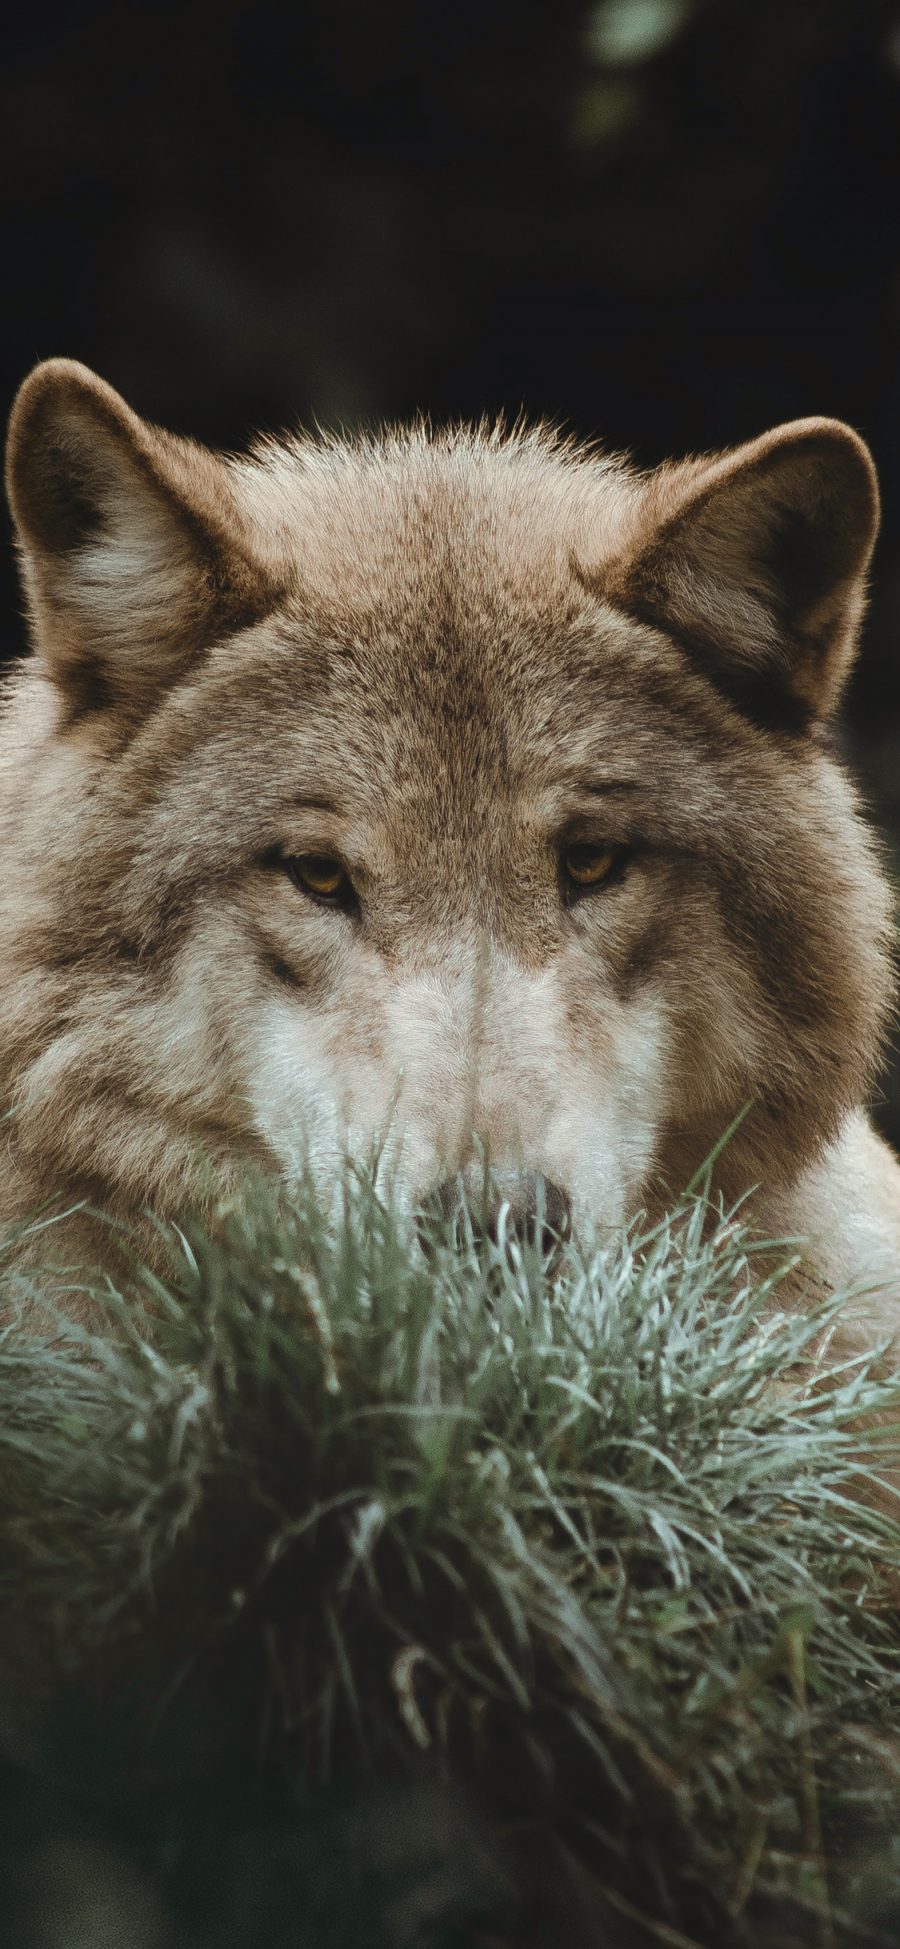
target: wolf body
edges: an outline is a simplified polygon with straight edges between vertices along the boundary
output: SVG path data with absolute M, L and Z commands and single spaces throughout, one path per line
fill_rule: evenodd
M 542 431 L 413 430 L 350 442 L 289 438 L 228 460 L 150 426 L 85 367 L 51 360 L 26 379 L 12 415 L 7 471 L 35 650 L 9 680 L 0 729 L 0 1061 L 10 1111 L 2 1215 L 18 1219 L 43 1204 L 180 1214 L 217 1196 L 249 1162 L 285 1179 L 308 1165 L 327 1183 L 342 1156 L 378 1149 L 385 1178 L 411 1207 L 487 1154 L 511 1187 L 541 1179 L 581 1225 L 611 1225 L 663 1206 L 743 1111 L 717 1170 L 726 1197 L 754 1191 L 760 1227 L 809 1237 L 808 1268 L 829 1285 L 874 1280 L 889 1331 L 900 1303 L 900 1170 L 865 1116 L 890 998 L 885 878 L 827 729 L 852 660 L 877 519 L 877 488 L 866 446 L 840 422 L 801 420 L 730 452 L 644 473 Z

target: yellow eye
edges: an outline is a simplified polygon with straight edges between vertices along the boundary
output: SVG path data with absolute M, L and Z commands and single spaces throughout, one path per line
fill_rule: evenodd
M 575 843 L 569 844 L 565 849 L 562 856 L 564 876 L 571 886 L 588 892 L 604 885 L 622 860 L 621 850 L 590 843 Z
M 329 856 L 305 855 L 290 858 L 286 863 L 289 876 L 298 888 L 312 897 L 327 904 L 347 906 L 353 898 L 352 882 L 340 862 Z

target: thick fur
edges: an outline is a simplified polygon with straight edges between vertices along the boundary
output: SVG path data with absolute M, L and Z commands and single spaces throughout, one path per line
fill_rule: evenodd
M 10 680 L 0 732 L 0 1053 L 9 1104 L 5 1215 L 86 1199 L 118 1212 L 182 1212 L 216 1194 L 246 1158 L 286 1177 L 308 1158 L 325 1182 L 341 1154 L 380 1148 L 384 1173 L 411 1204 L 485 1148 L 500 1169 L 541 1172 L 567 1193 L 581 1223 L 613 1224 L 677 1191 L 734 1117 L 748 1109 L 719 1166 L 726 1195 L 756 1187 L 758 1222 L 812 1235 L 811 1260 L 826 1281 L 873 1277 L 900 1303 L 900 1171 L 864 1118 L 888 1006 L 888 901 L 873 845 L 824 728 L 852 659 L 878 510 L 871 459 L 851 430 L 825 419 L 794 423 L 734 452 L 646 475 L 538 431 L 412 431 L 346 443 L 291 438 L 229 461 L 151 428 L 84 367 L 53 360 L 26 380 L 12 416 L 8 475 L 36 653 Z M 623 871 L 575 905 L 561 897 L 559 850 L 568 837 L 625 848 Z M 358 893 L 356 912 L 326 911 L 290 883 L 283 860 L 308 853 L 340 857 Z

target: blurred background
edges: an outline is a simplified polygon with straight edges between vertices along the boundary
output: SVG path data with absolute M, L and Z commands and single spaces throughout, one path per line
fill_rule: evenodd
M 4 31 L 0 196 L 7 295 L 0 325 L 3 399 L 37 358 L 65 352 L 99 368 L 143 414 L 217 444 L 239 447 L 253 430 L 296 422 L 350 426 L 425 410 L 436 420 L 524 409 L 631 451 L 641 462 L 738 441 L 783 418 L 818 412 L 847 417 L 872 443 L 886 506 L 865 648 L 847 710 L 847 751 L 893 847 L 900 848 L 900 0 L 343 0 L 155 0 L 153 5 L 52 1 L 17 11 Z M 24 641 L 10 548 L 3 552 L 2 654 L 15 654 Z M 900 1137 L 900 1083 L 886 1075 L 882 1118 Z

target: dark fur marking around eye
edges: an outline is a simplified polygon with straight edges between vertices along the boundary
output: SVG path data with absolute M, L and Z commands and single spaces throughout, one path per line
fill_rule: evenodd
M 638 936 L 631 941 L 620 963 L 613 972 L 619 998 L 624 1001 L 631 997 L 637 987 L 647 982 L 657 969 L 665 954 L 667 942 L 664 928 L 654 921 L 643 929 Z
M 302 990 L 305 985 L 301 978 L 285 959 L 269 947 L 260 949 L 260 962 L 267 972 L 277 983 L 294 991 Z
M 262 932 L 254 930 L 253 940 L 260 966 L 273 981 L 295 993 L 304 989 L 307 985 L 303 978 L 297 971 L 278 951 Z

